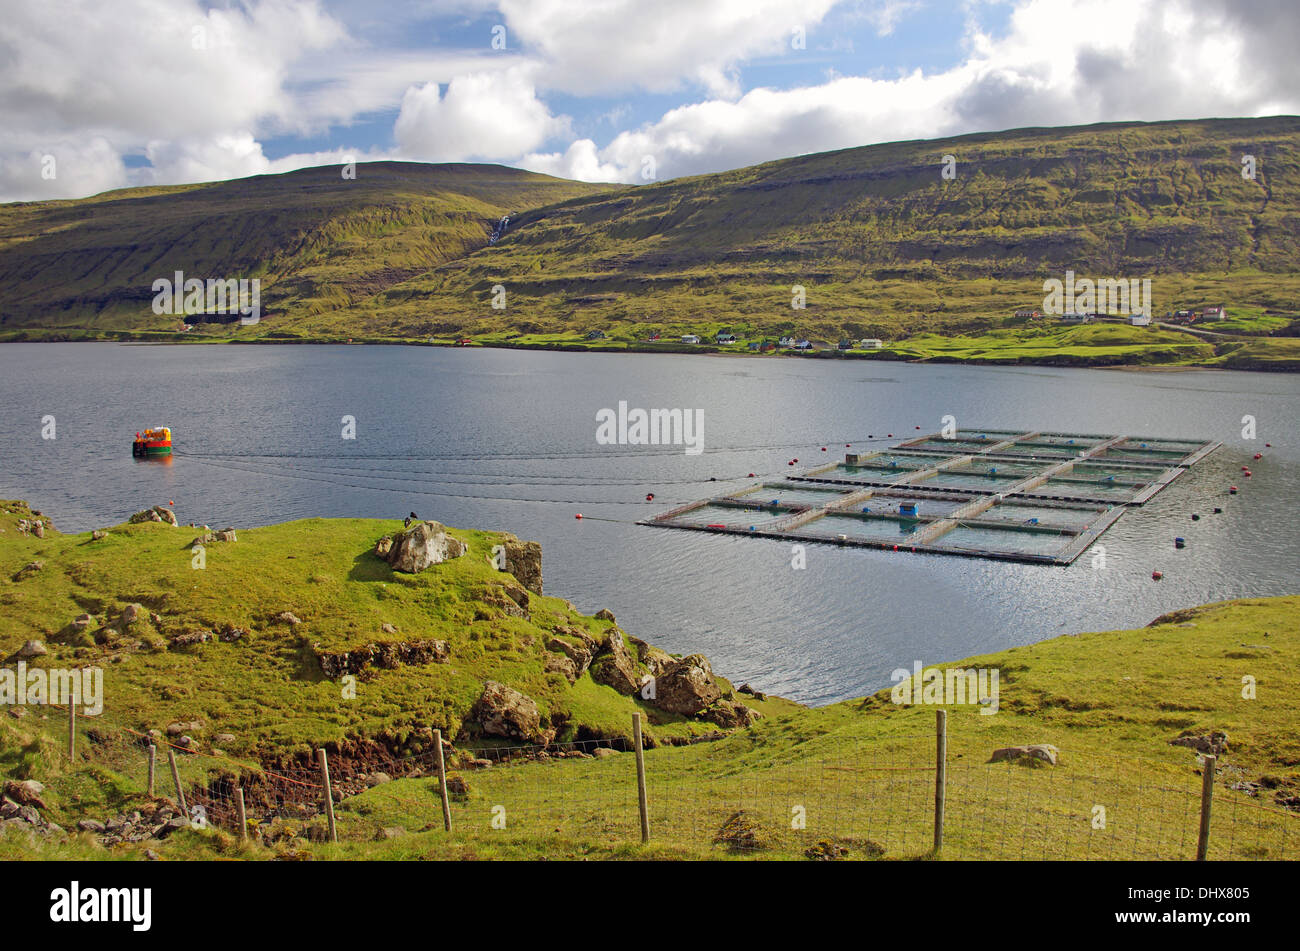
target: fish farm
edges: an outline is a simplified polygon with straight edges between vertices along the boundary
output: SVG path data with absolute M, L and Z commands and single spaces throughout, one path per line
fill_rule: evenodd
M 761 482 L 720 497 L 689 503 L 640 523 L 652 526 L 909 552 L 927 552 L 1060 565 L 1070 565 L 1131 506 L 1141 505 L 1222 444 L 1191 440 L 1132 436 L 964 429 L 951 434 L 928 434 L 879 450 L 846 454 L 843 462 L 825 464 L 779 480 Z

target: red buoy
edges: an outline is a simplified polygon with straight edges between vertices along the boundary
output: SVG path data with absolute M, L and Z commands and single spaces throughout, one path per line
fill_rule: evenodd
M 916 430 L 920 430 L 921 428 L 918 424 L 915 428 Z
M 1266 448 L 1271 448 L 1271 443 L 1266 443 Z
M 1247 470 L 1244 474 L 1245 477 L 1251 477 L 1252 475 L 1251 471 Z
M 755 473 L 751 472 L 750 472 L 747 477 L 749 478 L 753 478 L 755 477 Z
M 892 433 L 887 435 L 887 438 L 892 438 L 895 436 Z
M 821 451 L 824 452 L 826 452 L 827 451 L 827 447 L 821 447 Z
M 579 519 L 579 520 L 583 518 L 583 515 L 581 513 L 577 513 L 574 518 Z
M 1248 466 L 1243 465 L 1241 468 L 1241 471 L 1245 472 L 1249 470 Z
M 646 496 L 646 501 L 653 501 L 655 497 L 653 493 L 648 493 Z
M 1233 485 L 1229 487 L 1229 493 L 1233 495 L 1237 494 L 1238 490 L 1237 486 Z
M 1256 460 L 1260 460 L 1262 457 L 1262 453 L 1257 453 L 1252 457 Z
M 846 448 L 850 448 L 851 446 L 851 444 L 850 443 L 846 443 L 845 446 Z
M 1152 572 L 1152 576 L 1153 580 L 1160 580 L 1163 578 L 1163 574 L 1160 570 L 1156 570 Z
M 791 461 L 787 463 L 788 466 L 792 466 L 795 464 L 794 461 Z

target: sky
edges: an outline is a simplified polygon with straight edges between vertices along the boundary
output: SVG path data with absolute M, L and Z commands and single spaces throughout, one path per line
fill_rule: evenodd
M 873 143 L 1033 126 L 1300 113 L 1300 3 L 1291 0 L 440 0 L 0 0 L 0 201 L 82 197 L 119 187 L 211 181 L 352 161 L 493 162 L 586 181 L 641 183 L 732 168 L 790 156 Z

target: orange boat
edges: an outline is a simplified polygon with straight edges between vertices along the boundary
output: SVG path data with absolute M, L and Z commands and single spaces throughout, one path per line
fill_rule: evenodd
M 135 439 L 132 445 L 132 452 L 134 457 L 149 458 L 170 456 L 172 452 L 172 443 L 171 430 L 166 427 L 148 428 L 142 433 L 137 432 Z

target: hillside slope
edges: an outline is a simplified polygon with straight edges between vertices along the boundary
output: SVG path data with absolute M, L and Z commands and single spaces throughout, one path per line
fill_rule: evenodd
M 465 334 L 508 345 L 570 345 L 590 330 L 604 330 L 615 347 L 646 340 L 647 332 L 708 334 L 724 328 L 746 339 L 789 333 L 825 342 L 872 336 L 895 343 L 930 333 L 948 336 L 1020 328 L 1014 310 L 1041 307 L 1045 278 L 1150 278 L 1153 312 L 1225 304 L 1228 336 L 1162 338 L 1149 348 L 1140 335 L 1128 355 L 1094 354 L 1050 341 L 1022 360 L 1300 366 L 1294 342 L 1300 272 L 1300 118 L 1274 117 L 1027 129 L 852 148 L 636 187 L 579 184 L 494 166 L 360 165 L 357 182 L 341 181 L 337 166 L 217 184 L 0 208 L 0 333 L 122 330 L 174 332 L 178 320 L 150 313 L 150 282 L 179 268 L 197 275 L 262 276 L 264 320 L 257 327 L 201 327 L 191 339 L 449 339 Z M 922 342 L 881 356 L 940 360 Z M 508 210 L 514 217 L 502 240 L 489 245 L 491 226 Z M 1255 178 L 1242 177 L 1242 156 L 1254 157 Z M 942 177 L 945 155 L 955 159 L 955 178 Z M 807 306 L 792 309 L 795 286 L 802 287 Z
M 375 301 L 379 314 L 425 312 L 449 317 L 475 302 L 471 326 L 493 321 L 486 292 L 497 281 L 512 290 L 510 326 L 545 330 L 634 322 L 647 326 L 787 330 L 832 340 L 841 335 L 890 337 L 953 326 L 985 326 L 1021 307 L 1041 307 L 1043 279 L 1073 269 L 1079 276 L 1151 278 L 1155 311 L 1215 301 L 1294 313 L 1300 233 L 1300 119 L 1285 117 L 1024 130 L 871 146 L 778 161 L 740 170 L 649 185 L 612 195 L 596 195 L 523 215 L 503 242 L 392 288 Z M 1256 180 L 1242 179 L 1241 155 L 1256 156 Z M 807 309 L 791 309 L 792 285 L 806 287 Z M 957 159 L 955 179 L 940 177 L 945 154 Z
M 298 318 L 354 305 L 385 288 L 485 245 L 501 216 L 595 191 L 592 186 L 499 166 L 384 162 L 358 165 L 356 178 L 344 179 L 337 165 L 217 183 L 111 192 L 85 200 L 0 205 L 0 329 L 35 326 L 116 329 L 178 329 L 178 318 L 152 314 L 153 281 L 179 272 L 202 279 L 261 278 L 263 312 Z M 279 322 L 269 318 L 263 330 L 274 333 Z

